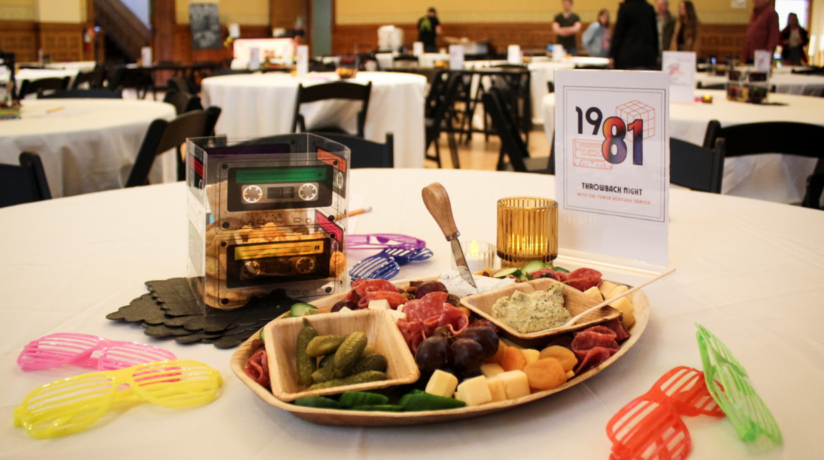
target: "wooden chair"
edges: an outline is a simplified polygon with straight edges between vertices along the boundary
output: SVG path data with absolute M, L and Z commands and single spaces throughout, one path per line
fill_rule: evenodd
M 51 199 L 51 195 L 42 163 L 38 155 L 33 153 L 23 152 L 19 157 L 20 166 L 0 164 L 0 208 L 15 205 Z
M 305 119 L 300 113 L 300 105 L 307 103 L 337 99 L 360 101 L 362 105 L 357 115 L 357 136 L 363 138 L 368 107 L 372 85 L 371 81 L 365 85 L 345 82 L 338 82 L 324 83 L 305 87 L 299 83 L 297 94 L 291 131 L 293 133 L 306 132 Z M 313 132 L 329 132 L 346 133 L 342 128 L 331 126 L 314 129 Z
M 670 168 L 670 182 L 694 190 L 719 194 L 721 190 L 724 166 L 724 139 L 718 139 L 713 149 L 707 149 L 682 140 L 670 138 L 670 153 L 671 157 Z
M 174 106 L 176 111 L 176 115 L 180 115 L 195 110 L 203 110 L 200 97 L 193 95 L 176 91 L 167 91 L 164 97 L 164 102 L 168 103 Z
M 18 94 L 21 99 L 30 94 L 40 94 L 46 91 L 59 91 L 68 89 L 70 77 L 66 77 L 62 78 L 45 78 L 37 80 L 23 80 Z
M 521 136 L 518 128 L 510 113 L 505 107 L 498 89 L 493 88 L 483 95 L 484 110 L 491 117 L 493 125 L 501 140 L 501 147 L 497 170 L 507 170 L 510 166 L 514 171 L 544 174 L 554 174 L 554 150 L 549 157 L 532 158 L 528 156 L 528 149 Z M 505 156 L 510 160 L 507 164 L 504 160 Z
M 351 168 L 394 168 L 394 138 L 392 133 L 386 133 L 386 142 L 383 144 L 349 135 L 332 133 L 317 133 L 321 136 L 344 145 L 349 148 L 351 152 L 350 161 Z
M 155 157 L 173 148 L 179 150 L 176 156 L 178 163 L 178 178 L 185 174 L 185 166 L 179 152 L 180 145 L 186 142 L 186 138 L 203 137 L 206 133 L 207 121 L 207 113 L 201 110 L 196 110 L 181 115 L 171 121 L 160 119 L 155 120 L 151 123 L 142 143 L 126 183 L 124 187 L 132 187 L 144 185 L 148 185 L 148 176 Z
M 732 157 L 774 153 L 794 155 L 818 159 L 813 175 L 824 174 L 824 148 L 819 141 L 824 138 L 824 126 L 803 123 L 787 122 L 766 122 L 735 125 L 722 128 L 719 121 L 711 120 L 708 124 L 704 142 L 704 148 L 714 148 L 719 139 L 725 139 L 725 157 Z M 815 198 L 811 196 L 805 196 L 801 203 L 811 203 Z
M 106 89 L 68 89 L 70 90 L 59 91 L 46 95 L 47 94 L 38 93 L 38 99 L 54 99 L 77 98 L 109 99 L 122 99 L 122 90 L 113 91 Z
M 425 159 L 434 160 L 441 169 L 441 162 L 439 142 L 441 134 L 446 129 L 453 166 L 457 169 L 461 168 L 453 124 L 454 110 L 454 105 L 458 96 L 460 86 L 464 85 L 465 76 L 460 73 L 444 73 L 439 76 L 432 85 L 425 110 Z M 434 144 L 435 155 L 428 155 L 429 147 Z

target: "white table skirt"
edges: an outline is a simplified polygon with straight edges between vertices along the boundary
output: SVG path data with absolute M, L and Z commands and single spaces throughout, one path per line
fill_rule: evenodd
M 770 94 L 768 101 L 788 104 L 783 106 L 747 104 L 727 101 L 724 91 L 696 90 L 696 95 L 711 94 L 714 100 L 712 104 L 692 103 L 670 103 L 670 136 L 702 146 L 708 122 L 713 119 L 719 120 L 722 127 L 746 123 L 784 121 L 815 124 L 824 126 L 824 99 L 781 94 Z M 724 177 L 722 183 L 722 193 L 785 203 L 799 203 L 804 197 L 807 177 L 812 173 L 817 160 L 787 155 L 768 154 L 726 159 Z M 555 108 L 555 94 L 545 96 L 542 105 L 545 132 L 551 141 L 554 132 Z
M 774 72 L 769 81 L 770 86 L 775 85 L 777 93 L 820 97 L 824 92 L 824 76 L 814 75 L 802 75 L 783 72 Z M 711 85 L 724 84 L 728 81 L 726 76 L 711 75 L 708 73 L 696 73 L 696 83 L 700 82 L 704 86 Z
M 311 74 L 303 79 L 280 73 L 267 74 L 240 75 L 206 78 L 201 86 L 204 107 L 215 106 L 221 107 L 222 112 L 216 128 L 217 134 L 225 134 L 233 138 L 252 138 L 290 133 L 298 84 L 309 85 L 337 80 L 336 75 L 329 73 Z M 424 109 L 426 78 L 419 75 L 376 72 L 359 72 L 352 82 L 364 84 L 372 80 L 372 87 L 365 128 L 365 138 L 384 144 L 386 133 L 390 132 L 394 134 L 395 167 L 405 168 L 424 167 Z M 301 112 L 306 119 L 307 129 L 338 123 L 353 134 L 356 129 L 356 115 L 360 104 L 349 101 L 323 101 L 302 105 Z
M 19 154 L 24 151 L 37 153 L 42 160 L 52 196 L 59 197 L 122 188 L 125 184 L 141 144 L 151 122 L 156 119 L 172 120 L 175 116 L 174 106 L 160 102 L 110 99 L 44 99 L 23 101 L 22 119 L 0 121 L 0 163 L 19 164 Z M 149 176 L 151 183 L 176 181 L 176 162 L 173 150 L 156 158 Z M 46 112 L 60 107 L 64 108 L 50 113 Z
M 820 233 L 824 220 L 822 212 L 766 202 L 672 189 L 671 194 L 670 261 L 678 272 L 645 289 L 651 304 L 650 324 L 638 344 L 606 371 L 571 389 L 529 405 L 482 418 L 427 426 L 384 428 L 325 427 L 304 422 L 261 401 L 231 373 L 229 361 L 234 350 L 219 350 L 210 345 L 184 345 L 147 338 L 139 326 L 115 324 L 103 317 L 146 291 L 143 281 L 184 276 L 188 246 L 184 184 L 177 183 L 111 192 L 0 209 L 4 232 L 0 262 L 2 362 L 0 405 L 5 422 L 0 429 L 0 458 L 110 460 L 114 455 L 119 459 L 286 459 L 419 459 L 425 457 L 472 460 L 516 456 L 520 460 L 556 458 L 606 459 L 610 448 L 604 426 L 620 408 L 645 392 L 667 371 L 680 365 L 702 368 L 695 338 L 695 322 L 706 326 L 728 346 L 747 369 L 753 385 L 772 412 L 784 435 L 784 446 L 758 458 L 809 459 L 820 457 L 820 432 L 824 422 L 824 394 L 819 390 L 824 374 L 824 352 L 821 347 L 824 247 Z M 130 408 L 80 434 L 47 441 L 34 440 L 11 423 L 13 409 L 37 386 L 85 371 L 74 367 L 23 373 L 15 361 L 25 343 L 54 332 L 90 333 L 115 340 L 139 341 L 167 348 L 181 358 L 201 361 L 221 371 L 225 383 L 214 403 L 185 411 L 145 404 Z M 357 232 L 401 232 L 425 239 L 436 254 L 431 260 L 404 266 L 397 278 L 426 276 L 449 269 L 451 255 L 441 233 L 421 202 L 420 188 L 436 180 L 448 189 L 462 238 L 495 241 L 497 198 L 519 195 L 554 197 L 554 177 L 511 173 L 443 170 L 354 170 L 350 192 L 365 194 L 365 202 L 376 210 L 361 217 Z M 739 440 L 728 419 L 684 418 L 692 437 L 693 459 L 753 459 L 753 447 Z

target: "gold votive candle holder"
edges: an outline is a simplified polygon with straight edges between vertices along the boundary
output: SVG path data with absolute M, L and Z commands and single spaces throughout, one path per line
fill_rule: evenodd
M 502 199 L 497 202 L 497 253 L 501 260 L 501 268 L 515 267 L 520 268 L 529 261 L 538 260 L 545 262 L 552 262 L 558 255 L 558 205 L 554 200 L 534 197 L 511 197 Z

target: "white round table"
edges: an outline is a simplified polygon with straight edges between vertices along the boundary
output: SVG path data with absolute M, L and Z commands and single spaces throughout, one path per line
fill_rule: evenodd
M 20 88 L 24 80 L 34 81 L 47 78 L 61 78 L 70 77 L 69 88 L 79 71 L 77 68 L 69 68 L 67 69 L 21 69 L 15 73 L 15 78 L 18 90 Z M 0 78 L 0 82 L 4 83 L 8 81 L 8 74 L 3 74 Z M 36 95 L 29 95 L 30 99 L 36 97 Z
M 216 106 L 221 107 L 222 112 L 216 128 L 217 134 L 225 134 L 232 138 L 254 138 L 289 133 L 291 129 L 298 84 L 305 86 L 339 80 L 333 73 L 312 73 L 302 79 L 281 73 L 262 74 L 223 76 L 204 79 L 202 85 L 202 99 L 205 107 Z M 419 75 L 389 72 L 359 72 L 355 78 L 347 81 L 364 84 L 371 80 L 372 88 L 365 126 L 365 138 L 376 142 L 385 143 L 386 132 L 394 133 L 394 167 L 406 168 L 423 167 L 424 159 L 424 109 L 426 78 Z M 303 105 L 300 112 L 305 116 L 307 129 L 332 123 L 338 123 L 354 134 L 356 127 L 356 115 L 360 104 L 349 101 L 322 101 Z
M 44 65 L 45 68 L 50 69 L 74 69 L 80 72 L 88 72 L 94 70 L 98 62 L 92 61 L 68 61 L 66 62 L 55 62 L 48 64 Z
M 713 96 L 713 104 L 671 102 L 669 117 L 669 132 L 671 137 L 702 146 L 708 122 L 713 119 L 719 120 L 721 127 L 747 123 L 782 121 L 824 125 L 824 99 L 773 93 L 769 94 L 768 101 L 787 105 L 760 105 L 727 101 L 725 91 L 696 90 L 695 95 L 709 94 Z M 799 203 L 804 197 L 807 177 L 812 173 L 817 160 L 787 155 L 768 154 L 726 159 L 721 193 L 786 203 Z M 555 94 L 544 97 L 542 110 L 545 122 L 544 126 L 548 139 L 552 139 L 555 126 Z
M 5 422 L 0 429 L 1 458 L 82 458 L 86 460 L 135 459 L 176 460 L 183 458 L 204 460 L 293 458 L 310 459 L 419 459 L 426 456 L 454 459 L 525 458 L 606 459 L 611 448 L 604 429 L 610 418 L 627 403 L 648 391 L 657 379 L 676 366 L 702 367 L 695 337 L 695 322 L 706 326 L 730 348 L 749 373 L 752 384 L 772 412 L 783 433 L 784 446 L 760 456 L 764 458 L 809 459 L 819 457 L 824 398 L 820 388 L 824 365 L 819 344 L 824 321 L 821 311 L 824 258 L 820 229 L 824 223 L 823 212 L 760 201 L 671 189 L 670 260 L 677 272 L 644 289 L 652 305 L 649 325 L 637 345 L 603 373 L 568 390 L 529 405 L 477 419 L 425 426 L 373 428 L 327 427 L 304 422 L 261 401 L 231 373 L 229 362 L 234 350 L 219 350 L 210 345 L 182 345 L 147 338 L 139 326 L 112 323 L 104 316 L 146 292 L 143 281 L 185 276 L 188 245 L 185 183 L 177 183 L 116 191 L 0 209 L 4 235 L 0 265 L 2 362 L 0 401 Z M 146 404 L 129 408 L 81 433 L 47 441 L 34 440 L 11 423 L 13 410 L 34 387 L 86 371 L 76 366 L 23 373 L 15 361 L 25 343 L 54 332 L 88 333 L 115 340 L 139 341 L 166 348 L 181 358 L 201 361 L 221 372 L 224 383 L 217 400 L 205 406 L 180 411 Z M 420 189 L 436 180 L 448 189 L 462 239 L 495 240 L 497 198 L 519 195 L 554 197 L 554 177 L 498 172 L 442 170 L 353 170 L 350 192 L 362 194 L 375 211 L 359 217 L 357 233 L 403 233 L 425 239 L 436 254 L 430 261 L 404 265 L 398 278 L 428 276 L 450 268 L 449 245 L 421 202 Z M 684 417 L 692 439 L 692 459 L 753 459 L 753 446 L 741 442 L 727 419 Z
M 794 74 L 784 71 L 778 72 L 774 71 L 769 81 L 770 86 L 775 85 L 777 93 L 781 93 L 819 97 L 824 93 L 824 76 L 816 75 L 808 75 Z M 708 73 L 696 73 L 696 83 L 700 82 L 703 86 L 712 85 L 724 84 L 728 81 L 726 76 L 711 75 Z
M 19 164 L 19 154 L 24 151 L 36 153 L 41 157 L 52 196 L 59 197 L 120 188 L 124 186 L 149 125 L 155 119 L 171 120 L 176 116 L 173 105 L 160 102 L 112 99 L 43 99 L 23 101 L 21 119 L 0 121 L 0 163 Z M 176 159 L 172 150 L 156 158 L 150 174 L 150 183 L 176 181 Z

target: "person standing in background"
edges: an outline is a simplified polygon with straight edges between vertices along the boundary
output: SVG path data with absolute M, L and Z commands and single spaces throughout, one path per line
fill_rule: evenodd
M 609 54 L 611 66 L 616 69 L 630 69 L 647 70 L 656 68 L 659 50 L 656 15 L 655 9 L 644 0 L 625 0 L 619 9 Z
M 687 51 L 698 52 L 700 45 L 700 32 L 701 27 L 697 17 L 693 3 L 688 0 L 684 0 L 679 5 L 679 11 L 672 42 L 669 49 L 671 51 Z
M 418 40 L 423 43 L 425 52 L 437 52 L 437 48 L 436 44 L 437 38 L 441 33 L 441 26 L 434 7 L 429 7 L 427 14 L 418 21 L 418 29 L 419 33 Z
M 779 37 L 778 16 L 771 4 L 769 0 L 753 0 L 754 9 L 747 29 L 742 57 L 745 62 L 752 62 L 754 59 L 754 54 L 756 50 L 766 50 L 773 54 L 779 42 Z
M 611 39 L 610 29 L 609 12 L 605 9 L 601 9 L 597 15 L 598 20 L 590 24 L 582 37 L 582 42 L 589 55 L 595 57 L 608 57 Z
M 782 47 L 782 63 L 785 65 L 799 65 L 807 63 L 807 54 L 804 48 L 808 45 L 809 41 L 808 32 L 799 25 L 798 16 L 794 13 L 790 13 L 788 19 L 788 26 L 781 32 L 780 39 L 780 44 Z
M 669 2 L 666 0 L 658 0 L 657 5 L 657 26 L 659 42 L 659 54 L 664 50 L 669 50 L 675 27 L 675 19 L 669 10 Z
M 581 24 L 579 16 L 572 11 L 573 0 L 562 0 L 562 4 L 563 12 L 555 16 L 553 24 L 553 31 L 556 37 L 556 43 L 562 45 L 566 53 L 573 56 L 577 56 L 577 34 L 581 29 Z

